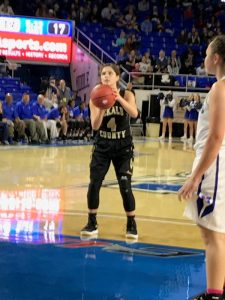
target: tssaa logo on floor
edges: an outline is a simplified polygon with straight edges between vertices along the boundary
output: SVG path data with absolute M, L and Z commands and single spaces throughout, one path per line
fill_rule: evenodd
M 169 176 L 153 176 L 137 177 L 132 179 L 132 189 L 135 190 L 150 192 L 162 193 L 166 194 L 171 193 L 177 193 L 177 192 L 181 187 L 189 175 L 189 173 L 181 172 L 183 173 L 178 173 L 173 176 L 167 175 Z M 104 183 L 104 187 L 109 187 L 118 188 L 118 185 L 116 181 L 108 181 Z

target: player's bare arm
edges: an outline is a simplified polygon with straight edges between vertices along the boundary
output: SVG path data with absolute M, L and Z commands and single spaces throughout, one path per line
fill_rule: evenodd
M 90 100 L 89 106 L 90 106 L 91 123 L 93 130 L 98 130 L 101 125 L 105 112 L 105 110 L 97 108 L 97 107 L 93 105 L 92 101 Z

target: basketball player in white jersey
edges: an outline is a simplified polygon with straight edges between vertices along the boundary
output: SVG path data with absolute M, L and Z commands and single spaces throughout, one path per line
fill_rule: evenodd
M 202 294 L 191 298 L 197 300 L 220 300 L 225 299 L 224 295 L 225 267 L 225 35 L 219 35 L 213 39 L 206 50 L 205 67 L 208 74 L 215 74 L 217 81 L 212 87 L 206 98 L 202 108 L 199 114 L 199 119 L 197 127 L 197 134 L 195 147 L 196 153 L 196 157 L 194 161 L 191 177 L 187 180 L 178 193 L 179 199 L 188 200 L 185 215 L 195 221 L 200 228 L 205 245 L 206 253 L 207 290 Z

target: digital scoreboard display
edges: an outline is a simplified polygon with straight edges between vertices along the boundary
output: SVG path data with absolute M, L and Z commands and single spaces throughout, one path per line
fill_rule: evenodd
M 10 60 L 16 60 L 17 62 L 55 64 L 69 64 L 71 60 L 71 56 L 73 32 L 73 22 L 68 20 L 60 20 L 29 17 L 9 16 L 0 16 L 0 56 L 4 56 Z

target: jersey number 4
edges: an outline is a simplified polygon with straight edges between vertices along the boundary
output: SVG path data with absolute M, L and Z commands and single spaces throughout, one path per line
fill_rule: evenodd
M 107 128 L 110 128 L 112 132 L 113 131 L 116 131 L 116 123 L 115 118 L 111 118 L 107 124 Z

